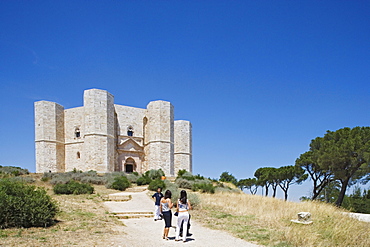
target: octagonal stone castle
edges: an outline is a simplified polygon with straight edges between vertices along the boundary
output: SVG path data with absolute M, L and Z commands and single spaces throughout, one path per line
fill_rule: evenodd
M 143 173 L 151 169 L 162 169 L 167 176 L 173 176 L 182 168 L 192 173 L 192 127 L 189 121 L 180 120 L 174 121 L 174 108 L 170 102 L 160 100 L 150 102 L 145 109 L 114 104 L 114 96 L 105 90 L 95 89 L 84 90 L 84 103 L 82 107 L 66 109 L 57 103 L 48 101 L 35 101 L 35 131 L 36 173 L 51 172 L 66 172 L 75 169 L 85 171 L 94 170 L 100 173 L 119 171 Z

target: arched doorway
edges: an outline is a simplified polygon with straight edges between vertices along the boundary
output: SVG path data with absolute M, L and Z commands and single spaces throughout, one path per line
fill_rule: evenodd
M 124 166 L 124 171 L 127 173 L 131 173 L 135 171 L 136 170 L 136 166 L 135 162 L 133 158 L 128 158 L 125 163 Z

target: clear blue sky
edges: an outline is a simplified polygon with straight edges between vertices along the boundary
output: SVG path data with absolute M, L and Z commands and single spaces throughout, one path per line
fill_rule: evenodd
M 33 103 L 38 100 L 48 100 L 58 102 L 66 108 L 81 106 L 83 90 L 90 88 L 106 89 L 114 95 L 116 103 L 144 108 L 149 101 L 160 99 L 171 101 L 175 108 L 175 118 L 190 120 L 193 125 L 193 156 L 194 172 L 210 177 L 218 177 L 225 170 L 240 178 L 252 177 L 256 168 L 268 166 L 276 167 L 293 164 L 298 156 L 307 150 L 311 139 L 324 135 L 326 130 L 335 130 L 343 127 L 370 126 L 370 1 L 362 1 L 66 1 L 59 1 L 0 1 L 0 164 L 20 166 L 35 172 Z M 293 188 L 295 198 L 308 193 L 309 185 Z

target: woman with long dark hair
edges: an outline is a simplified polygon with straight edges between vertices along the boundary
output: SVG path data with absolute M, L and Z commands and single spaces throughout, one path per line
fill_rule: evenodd
M 167 190 L 165 193 L 164 197 L 161 199 L 160 204 L 160 210 L 162 214 L 164 219 L 165 225 L 163 236 L 163 240 L 164 239 L 168 240 L 168 236 L 169 230 L 171 226 L 172 216 L 171 208 L 173 207 L 173 204 L 171 200 L 172 194 L 170 190 Z
M 188 225 L 189 215 L 188 211 L 192 209 L 190 202 L 187 198 L 187 194 L 185 190 L 182 190 L 180 193 L 180 198 L 177 203 L 178 220 L 177 223 L 176 234 L 175 241 L 179 241 L 179 239 L 181 224 L 183 224 L 183 242 L 186 242 L 187 229 Z

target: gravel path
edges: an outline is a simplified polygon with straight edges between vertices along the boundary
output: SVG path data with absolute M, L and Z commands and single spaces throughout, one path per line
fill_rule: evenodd
M 186 246 L 211 246 L 256 247 L 257 245 L 234 237 L 226 232 L 205 228 L 192 218 L 191 222 L 191 230 L 192 236 L 188 238 L 186 243 L 174 241 L 175 235 L 175 229 L 173 226 L 170 230 L 169 236 L 170 240 L 167 241 L 162 239 L 164 224 L 163 220 L 156 221 L 152 218 L 136 218 L 132 219 L 125 219 L 121 220 L 125 225 L 123 230 L 125 234 L 110 240 L 112 241 L 106 245 L 111 246 L 173 246 L 177 245 Z M 122 192 L 121 195 L 131 195 L 132 199 L 125 202 L 105 202 L 105 205 L 110 212 L 135 214 L 137 212 L 145 212 L 154 210 L 154 203 L 147 195 L 147 191 L 142 192 Z M 176 226 L 177 217 L 172 217 L 172 225 Z

